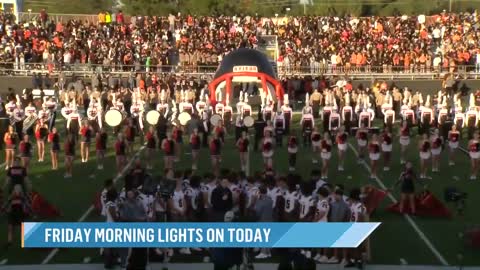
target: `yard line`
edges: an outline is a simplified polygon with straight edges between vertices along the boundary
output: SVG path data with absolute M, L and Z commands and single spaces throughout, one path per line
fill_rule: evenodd
M 418 226 L 412 218 L 407 214 L 403 214 L 404 217 L 427 246 L 443 266 L 450 266 L 446 260 L 435 247 L 420 228 Z M 376 177 L 374 178 L 377 183 L 382 189 L 387 190 L 386 186 L 384 184 L 380 178 Z M 365 161 L 361 161 L 362 164 L 369 173 L 371 173 L 371 168 Z M 353 147 L 351 143 L 348 143 L 349 148 L 354 152 L 355 156 L 359 157 L 357 150 Z M 398 202 L 394 196 L 389 192 L 387 195 L 394 204 Z
M 133 158 L 130 159 L 128 163 L 121 172 L 121 173 L 114 178 L 113 182 L 116 183 L 127 171 L 142 151 L 144 150 L 145 146 L 142 146 L 135 154 Z M 56 248 L 52 250 L 42 262 L 42 264 L 48 264 L 51 259 L 59 252 L 59 248 Z M 77 222 L 83 222 L 91 213 L 94 209 L 94 205 L 91 205 L 86 211 L 78 220 Z

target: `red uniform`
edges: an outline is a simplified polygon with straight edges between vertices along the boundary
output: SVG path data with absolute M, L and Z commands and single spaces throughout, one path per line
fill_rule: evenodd
M 190 139 L 190 143 L 193 150 L 199 150 L 200 148 L 200 137 L 199 135 L 193 134 Z
M 249 143 L 248 139 L 241 138 L 239 141 L 238 149 L 240 153 L 241 152 L 244 153 L 248 151 L 248 147 Z
M 155 149 L 156 145 L 156 142 L 154 134 L 152 132 L 148 131 L 145 136 L 145 137 L 147 144 L 147 148 L 151 149 Z
M 124 156 L 126 152 L 126 146 L 124 141 L 117 141 L 115 144 L 115 151 L 117 156 Z

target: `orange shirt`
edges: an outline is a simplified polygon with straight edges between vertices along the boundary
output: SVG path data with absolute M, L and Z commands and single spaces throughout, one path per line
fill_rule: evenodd
M 364 61 L 364 58 L 362 53 L 358 53 L 356 57 L 356 65 L 362 65 Z

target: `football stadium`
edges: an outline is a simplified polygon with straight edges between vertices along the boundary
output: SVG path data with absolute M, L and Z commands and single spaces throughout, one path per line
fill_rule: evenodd
M 0 182 L 0 269 L 304 269 L 480 269 L 480 217 L 475 206 L 480 204 L 480 47 L 478 1 L 459 0 L 423 2 L 404 0 L 275 1 L 263 0 L 148 1 L 0 0 L 0 91 L 1 173 Z M 272 246 L 152 246 L 141 248 L 135 246 L 31 247 L 28 242 L 29 228 L 23 222 L 58 223 L 59 228 L 92 223 L 113 228 L 115 223 L 162 224 L 165 228 L 160 243 L 181 239 L 167 224 L 214 224 L 295 223 L 381 223 L 354 246 Z M 137 230 L 121 235 L 126 243 L 154 238 Z M 250 225 L 251 236 L 235 234 L 237 238 L 262 240 L 268 233 Z M 330 233 L 321 230 L 298 232 L 298 237 L 317 239 Z M 190 239 L 202 236 L 192 228 Z

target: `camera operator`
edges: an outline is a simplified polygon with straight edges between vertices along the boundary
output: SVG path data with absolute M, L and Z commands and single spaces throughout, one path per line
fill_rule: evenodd
M 114 187 L 110 186 L 105 195 L 105 201 L 104 210 L 106 218 L 106 222 L 115 222 L 119 220 L 118 211 L 118 204 L 117 206 L 118 193 Z M 116 251 L 112 248 L 105 248 L 103 253 L 104 257 L 104 269 L 110 269 L 114 268 L 116 256 Z
M 214 270 L 226 270 L 230 269 L 235 266 L 239 267 L 242 263 L 243 255 L 243 248 L 213 248 L 211 250 L 213 261 L 214 266 Z M 233 211 L 227 211 L 224 216 L 223 221 L 226 222 L 232 222 L 236 221 L 235 219 L 235 215 Z
M 399 209 L 401 213 L 404 213 L 404 204 L 408 201 L 410 208 L 411 214 L 415 214 L 416 210 L 415 199 L 415 182 L 417 178 L 413 170 L 411 162 L 407 162 L 404 170 L 401 174 L 398 180 L 395 184 L 394 187 L 401 185 L 401 193 Z

